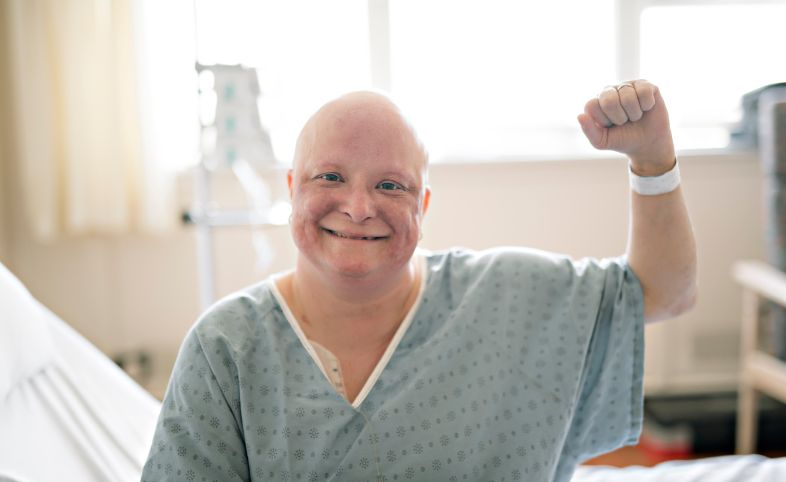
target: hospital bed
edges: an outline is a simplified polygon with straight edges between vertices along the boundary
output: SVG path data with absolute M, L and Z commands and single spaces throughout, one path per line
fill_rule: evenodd
M 151 441 L 160 405 L 110 360 L 56 316 L 33 298 L 20 282 L 0 263 L 0 415 L 0 482 L 81 481 L 138 481 Z M 621 468 L 580 466 L 571 482 L 651 482 L 658 481 L 681 482 L 786 482 L 786 459 L 769 459 L 756 454 L 664 463 L 652 468 L 637 467 Z
M 0 263 L 0 481 L 26 482 L 55 481 L 138 481 L 148 452 L 159 410 L 159 402 L 134 382 L 109 359 L 60 319 L 33 298 L 24 286 Z

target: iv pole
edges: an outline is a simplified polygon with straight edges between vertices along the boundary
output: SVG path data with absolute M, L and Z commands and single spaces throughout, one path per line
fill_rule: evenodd
M 258 205 L 254 209 L 234 210 L 219 209 L 213 206 L 211 193 L 212 177 L 208 159 L 201 145 L 199 162 L 195 170 L 194 199 L 193 208 L 184 212 L 182 218 L 184 223 L 196 226 L 196 238 L 200 301 L 203 312 L 215 302 L 215 274 L 213 232 L 215 228 L 239 226 L 262 227 L 283 226 L 287 224 L 286 219 L 275 219 L 269 207 L 263 211 Z M 233 166 L 233 171 L 244 189 L 254 197 L 259 198 L 259 188 L 264 185 L 245 160 L 235 160 Z M 196 0 L 193 3 L 194 24 L 195 68 L 198 74 L 212 67 L 199 64 L 197 9 Z M 200 139 L 202 139 L 206 129 L 212 127 L 211 123 L 206 125 L 200 114 Z M 250 191 L 257 186 L 256 196 Z

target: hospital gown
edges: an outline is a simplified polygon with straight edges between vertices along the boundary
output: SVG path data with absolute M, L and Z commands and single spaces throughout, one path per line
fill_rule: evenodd
M 184 340 L 166 395 L 142 480 L 227 481 L 231 480 L 352 481 L 517 481 L 568 481 L 578 461 L 636 441 L 641 430 L 643 355 L 643 297 L 639 282 L 623 258 L 579 261 L 535 250 L 507 248 L 477 252 L 457 249 L 425 255 L 426 274 L 420 295 L 392 343 L 369 387 L 351 405 L 330 383 L 320 363 L 269 279 L 221 301 L 200 319 Z

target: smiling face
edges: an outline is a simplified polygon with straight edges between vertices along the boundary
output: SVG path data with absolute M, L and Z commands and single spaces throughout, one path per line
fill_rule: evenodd
M 299 250 L 298 268 L 308 267 L 331 279 L 337 277 L 383 281 L 405 270 L 418 242 L 422 217 L 428 204 L 429 192 L 425 184 L 427 157 L 414 132 L 394 105 L 383 96 L 368 92 L 360 92 L 347 95 L 327 104 L 308 121 L 298 141 L 293 169 L 288 178 L 293 207 L 291 225 L 294 240 Z

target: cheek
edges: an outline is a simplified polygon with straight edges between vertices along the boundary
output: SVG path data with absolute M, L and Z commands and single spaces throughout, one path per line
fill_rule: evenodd
M 318 233 L 315 232 L 316 223 L 326 215 L 332 208 L 334 204 L 329 198 L 323 196 L 319 197 L 314 196 L 307 192 L 296 192 L 293 198 L 291 224 L 290 228 L 295 242 L 298 246 L 315 240 Z
M 420 224 L 422 222 L 421 203 L 419 199 L 413 199 L 411 203 L 408 205 L 407 210 L 408 222 L 413 226 L 417 228 Z
M 323 217 L 332 210 L 336 208 L 337 202 L 336 197 L 327 193 L 317 193 L 304 189 L 296 192 L 293 201 L 293 222 L 297 224 L 298 222 L 304 223 L 317 221 Z
M 387 209 L 381 210 L 380 214 L 386 223 L 391 226 L 401 235 L 400 242 L 407 244 L 411 243 L 414 238 L 416 243 L 419 236 L 420 214 L 417 204 L 414 202 L 405 205 L 399 204 L 391 206 Z

